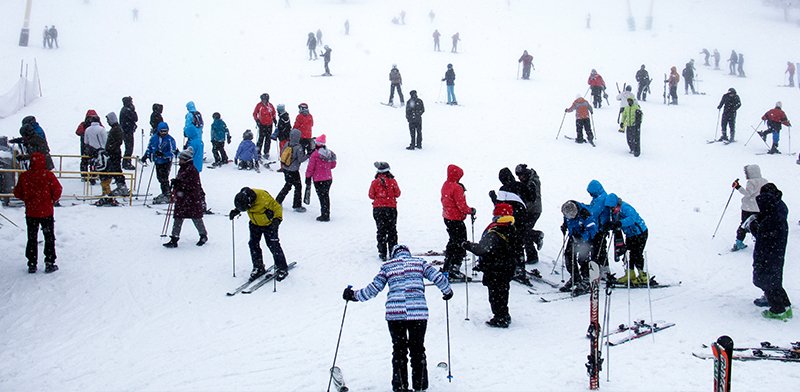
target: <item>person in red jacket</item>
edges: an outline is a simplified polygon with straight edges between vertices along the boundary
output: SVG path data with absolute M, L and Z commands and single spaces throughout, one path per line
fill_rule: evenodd
M 394 177 L 390 171 L 390 165 L 386 162 L 375 162 L 374 165 L 377 169 L 377 173 L 370 186 L 368 196 L 372 200 L 373 212 L 373 217 L 376 223 L 377 231 L 377 245 L 379 258 L 384 262 L 387 258 L 388 253 L 397 243 L 397 232 L 396 228 L 397 218 L 397 203 L 396 199 L 400 197 L 401 191 Z
M 78 126 L 75 132 L 80 138 L 80 152 L 82 156 L 80 163 L 80 172 L 87 172 L 89 168 L 90 159 L 85 147 L 84 142 L 84 137 L 85 129 L 91 125 L 91 119 L 96 116 L 98 116 L 97 112 L 93 109 L 89 109 L 86 113 L 85 118 Z M 82 181 L 85 182 L 89 179 L 90 176 L 82 174 Z M 94 185 L 96 180 L 91 179 L 91 184 Z
M 20 174 L 18 183 L 14 188 L 14 195 L 25 203 L 25 208 L 28 239 L 25 251 L 29 273 L 35 273 L 37 269 L 38 247 L 38 233 L 40 225 L 44 236 L 45 273 L 51 273 L 57 271 L 55 245 L 54 222 L 54 204 L 60 199 L 62 187 L 55 175 L 46 168 L 45 155 L 39 152 L 32 153 L 30 168 L 26 171 Z
M 772 133 L 773 137 L 773 143 L 771 149 L 767 152 L 770 154 L 780 154 L 778 148 L 780 137 L 781 124 L 790 127 L 792 126 L 782 108 L 782 101 L 777 101 L 774 108 L 768 111 L 762 116 L 762 120 L 766 121 L 768 129 L 767 130 L 758 132 L 759 136 L 766 142 L 766 138 L 768 134 Z
M 262 146 L 264 146 L 263 153 L 264 159 L 269 160 L 269 151 L 271 143 L 271 137 L 273 126 L 277 124 L 277 118 L 275 108 L 269 101 L 269 94 L 263 93 L 260 97 L 260 101 L 255 107 L 253 113 L 253 117 L 257 125 L 259 131 L 258 135 L 257 146 L 260 154 Z
M 594 137 L 591 127 L 591 115 L 593 111 L 592 107 L 583 97 L 578 94 L 570 107 L 565 109 L 565 113 L 576 111 L 576 136 L 575 143 L 585 143 L 586 141 L 583 136 L 583 130 L 585 130 L 589 143 L 593 146 L 595 145 L 593 141 Z
M 601 75 L 593 68 L 588 79 L 588 83 L 590 87 L 593 100 L 593 104 L 595 108 L 601 108 L 602 104 L 602 99 L 608 95 L 605 93 L 606 85 Z
M 300 145 L 304 147 L 306 154 L 311 154 L 315 146 L 312 142 L 312 137 L 313 117 L 309 112 L 308 104 L 302 103 L 298 105 L 299 112 L 295 120 L 293 128 L 301 131 Z
M 466 251 L 460 245 L 468 239 L 464 221 L 467 215 L 471 215 L 474 223 L 476 209 L 468 206 L 465 197 L 465 188 L 459 181 L 463 176 L 463 170 L 457 166 L 452 164 L 447 167 L 447 178 L 441 189 L 441 201 L 443 209 L 443 216 L 449 239 L 446 246 L 443 272 L 447 273 L 450 280 L 463 280 L 467 277 L 460 271 L 461 263 L 466 255 Z

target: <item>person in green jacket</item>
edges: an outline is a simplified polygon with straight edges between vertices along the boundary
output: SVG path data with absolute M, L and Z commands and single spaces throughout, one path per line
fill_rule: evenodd
M 620 128 L 625 130 L 630 153 L 637 157 L 639 156 L 641 151 L 640 140 L 641 123 L 643 114 L 639 106 L 632 97 L 627 98 L 628 105 L 623 110 L 621 121 Z
M 264 236 L 268 247 L 272 255 L 276 269 L 276 280 L 281 281 L 288 276 L 288 268 L 285 256 L 280 244 L 278 234 L 279 226 L 282 221 L 282 206 L 265 190 L 243 187 L 234 199 L 235 209 L 230 211 L 229 218 L 232 220 L 242 212 L 246 211 L 250 220 L 249 224 L 250 238 L 249 245 L 253 267 L 250 277 L 251 282 L 266 273 L 260 243 L 262 235 Z

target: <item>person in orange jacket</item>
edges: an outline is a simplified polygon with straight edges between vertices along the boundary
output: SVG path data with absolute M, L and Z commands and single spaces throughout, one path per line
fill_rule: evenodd
M 593 146 L 595 145 L 593 141 L 594 137 L 591 126 L 591 119 L 590 117 L 593 112 L 592 106 L 580 95 L 578 94 L 570 107 L 565 109 L 565 113 L 576 111 L 576 136 L 575 143 L 585 143 L 586 141 L 583 136 L 583 130 L 585 130 L 589 143 Z

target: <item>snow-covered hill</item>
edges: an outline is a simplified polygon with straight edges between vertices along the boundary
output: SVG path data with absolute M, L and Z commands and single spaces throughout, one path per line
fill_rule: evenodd
M 144 129 L 153 102 L 162 103 L 173 130 L 181 129 L 186 101 L 193 100 L 207 118 L 219 111 L 234 135 L 233 151 L 245 129 L 253 127 L 251 111 L 264 91 L 296 116 L 298 103 L 307 102 L 315 119 L 314 135 L 325 133 L 340 162 L 333 175 L 331 223 L 318 223 L 316 196 L 306 214 L 286 212 L 280 239 L 289 260 L 300 263 L 277 288 L 229 298 L 223 294 L 240 283 L 251 270 L 244 219 L 232 223 L 222 214 L 205 218 L 211 242 L 198 249 L 193 225 L 185 225 L 179 249 L 160 247 L 163 217 L 135 202 L 133 207 L 109 209 L 65 201 L 55 214 L 59 271 L 52 276 L 25 272 L 25 233 L 5 223 L 0 230 L 0 390 L 220 390 L 319 391 L 325 387 L 344 305 L 340 292 L 348 284 L 363 288 L 378 270 L 368 189 L 376 160 L 389 161 L 403 192 L 398 205 L 400 241 L 415 251 L 443 248 L 447 238 L 440 211 L 439 190 L 450 162 L 463 167 L 468 202 L 478 209 L 477 234 L 489 223 L 491 206 L 487 191 L 498 188 L 497 171 L 523 162 L 536 169 L 542 179 L 544 212 L 537 226 L 547 234 L 539 268 L 547 274 L 561 245 L 559 205 L 570 199 L 589 201 L 585 188 L 592 178 L 633 205 L 651 228 L 647 252 L 651 272 L 664 282 L 682 282 L 681 287 L 652 291 L 653 318 L 674 321 L 677 326 L 649 338 L 612 348 L 601 386 L 605 390 L 707 390 L 711 384 L 711 363 L 690 356 L 723 333 L 743 345 L 797 341 L 798 322 L 765 321 L 750 301 L 762 293 L 751 284 L 752 245 L 743 252 L 729 253 L 739 219 L 738 195 L 731 203 L 716 239 L 710 239 L 736 177 L 744 179 L 743 165 L 754 163 L 782 190 L 791 215 L 784 282 L 790 298 L 800 302 L 798 254 L 800 189 L 796 156 L 755 155 L 767 150 L 757 137 L 744 145 L 762 114 L 780 100 L 791 121 L 800 116 L 798 90 L 778 87 L 786 61 L 798 61 L 797 25 L 785 23 L 781 11 L 753 2 L 675 0 L 655 3 L 653 31 L 641 31 L 650 2 L 632 2 L 639 31 L 628 32 L 626 1 L 326 1 L 318 0 L 210 2 L 36 0 L 33 7 L 31 48 L 16 47 L 25 2 L 0 3 L 6 22 L 0 25 L 0 91 L 15 83 L 20 59 L 38 61 L 45 96 L 16 115 L 0 121 L 0 134 L 14 136 L 24 115 L 35 115 L 46 131 L 53 153 L 77 154 L 78 139 L 72 131 L 90 107 L 102 114 L 120 109 L 122 96 L 133 96 Z M 485 287 L 469 286 L 469 320 L 465 320 L 467 288 L 460 284 L 450 305 L 453 382 L 434 364 L 447 359 L 445 305 L 435 289 L 428 298 L 431 310 L 426 343 L 432 391 L 481 391 L 582 390 L 586 388 L 588 298 L 545 304 L 513 282 L 510 303 L 514 324 L 506 331 L 484 326 L 490 314 Z M 595 112 L 597 148 L 556 137 L 564 108 L 585 91 L 589 70 L 596 67 L 609 85 L 631 83 L 640 64 L 645 64 L 654 80 L 653 96 L 643 105 L 642 157 L 629 156 L 624 136 L 616 132 L 617 102 Z M 349 304 L 338 360 L 352 391 L 390 390 L 391 348 L 381 297 L 370 302 Z M 201 173 L 210 208 L 225 214 L 242 185 L 278 192 L 284 181 L 280 172 L 241 172 L 229 167 Z M 408 133 L 403 111 L 378 104 L 388 99 L 388 73 L 393 63 L 402 71 L 404 94 L 415 88 L 426 104 L 423 151 L 407 151 Z M 737 390 L 784 390 L 800 382 L 795 364 L 735 363 L 732 382 Z M 691 57 L 698 63 L 700 96 L 679 95 L 680 106 L 662 105 L 660 76 L 675 64 L 680 70 Z M 735 145 L 710 144 L 720 95 L 733 86 L 743 99 Z M 719 48 L 724 61 L 731 49 L 745 54 L 746 80 L 701 66 L 701 48 Z M 306 34 L 319 28 L 332 49 L 331 78 L 311 77 L 323 72 L 322 61 L 307 61 Z M 449 62 L 455 66 L 458 107 L 445 106 L 441 79 Z M 612 296 L 611 326 L 629 322 L 628 294 L 618 290 Z M 57 25 L 61 49 L 45 50 L 38 47 L 40 25 Z M 630 293 L 630 318 L 649 319 L 647 291 Z M 531 81 L 516 80 L 517 60 L 525 48 L 535 57 Z M 462 40 L 459 54 L 449 54 L 449 37 L 459 31 Z M 24 223 L 24 209 L 0 209 L 18 224 Z M 432 52 L 432 30 L 441 31 L 443 53 Z M 81 192 L 81 183 L 64 180 L 65 196 Z M 574 135 L 573 117 L 568 114 L 561 134 Z M 407 12 L 405 26 L 389 23 L 403 9 Z M 789 152 L 789 132 L 783 131 L 782 151 Z M 344 36 L 344 20 L 350 20 L 350 36 Z M 132 8 L 139 9 L 139 21 L 131 21 Z M 237 278 L 230 277 L 235 253 Z M 593 29 L 584 28 L 589 13 Z

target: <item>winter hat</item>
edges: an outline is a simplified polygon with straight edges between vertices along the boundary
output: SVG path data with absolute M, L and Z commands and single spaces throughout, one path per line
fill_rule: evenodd
M 528 173 L 528 168 L 526 164 L 518 164 L 515 168 L 515 174 L 519 175 L 523 175 Z
M 248 140 L 252 140 L 254 136 L 252 131 L 249 129 L 247 129 L 243 134 L 243 139 Z
M 630 92 L 631 90 L 632 92 L 632 87 L 633 86 L 630 85 L 626 86 L 625 90 Z
M 782 196 L 782 193 L 777 187 L 774 183 L 767 183 L 761 187 L 760 192 L 762 194 L 771 194 L 775 195 L 779 197 Z
M 447 63 L 447 68 L 450 69 L 452 69 L 453 66 L 450 62 L 448 65 Z
M 733 88 L 729 88 L 728 92 L 734 94 L 736 94 L 736 90 Z
M 219 112 L 215 112 L 212 114 L 212 118 L 215 119 L 220 119 L 221 117 L 220 113 Z
M 109 125 L 112 126 L 119 123 L 118 120 L 117 115 L 113 112 L 111 112 L 106 115 L 106 119 Z
M 321 135 L 315 138 L 315 144 L 318 146 L 324 146 L 326 143 L 326 135 L 324 134 Z
M 277 111 L 278 113 L 282 113 L 285 112 L 285 105 L 283 104 L 278 104 L 277 107 Z
M 577 206 L 574 201 L 567 201 L 562 205 L 561 210 L 561 211 L 565 218 L 569 219 L 573 219 L 577 216 L 578 210 Z
M 782 103 L 781 101 L 777 101 L 775 105 L 778 108 L 782 108 Z
M 493 216 L 513 216 L 513 208 L 510 204 L 504 203 L 499 203 L 495 205 L 493 212 Z
M 179 154 L 179 159 L 183 161 L 185 161 L 192 160 L 194 155 L 194 150 L 192 146 L 189 146 Z
M 379 173 L 386 173 L 390 171 L 390 165 L 386 162 L 381 162 L 383 161 L 379 162 L 374 162 L 374 165 Z
M 168 133 L 169 129 L 168 125 L 167 123 L 162 121 L 158 124 L 157 129 L 158 132 L 167 131 Z
M 122 98 L 122 102 L 124 106 L 130 106 L 132 103 L 132 97 L 128 96 Z
M 395 258 L 399 256 L 404 253 L 407 255 L 410 255 L 410 252 L 407 246 L 402 244 L 397 244 L 392 248 L 391 253 L 392 258 Z
M 409 96 L 416 98 L 417 96 L 417 91 L 415 90 L 411 90 L 409 94 L 411 95 Z
M 628 97 L 627 100 L 628 101 L 631 106 L 635 101 L 633 97 Z
M 611 208 L 616 207 L 619 203 L 620 199 L 619 198 L 616 194 L 612 193 L 607 195 L 605 201 L 604 206 L 607 207 Z
M 23 118 L 21 124 L 24 125 L 28 124 L 32 124 L 36 123 L 36 120 L 34 116 L 30 115 Z

